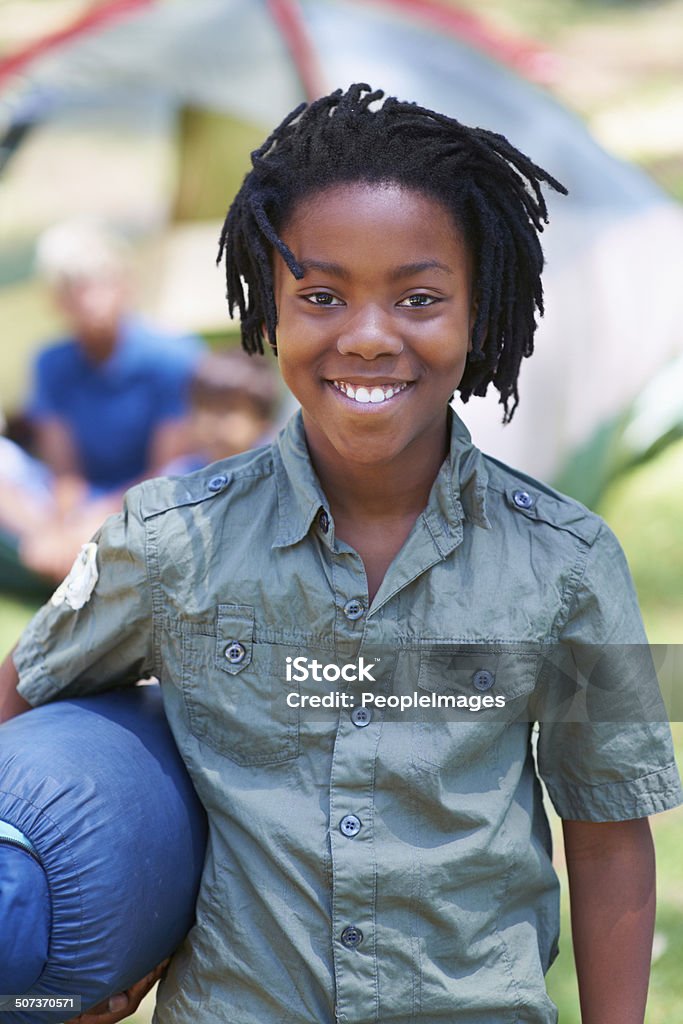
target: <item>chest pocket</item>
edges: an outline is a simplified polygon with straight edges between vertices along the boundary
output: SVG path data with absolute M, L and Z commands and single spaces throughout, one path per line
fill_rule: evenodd
M 421 710 L 415 729 L 414 761 L 427 769 L 459 768 L 472 762 L 488 765 L 496 761 L 496 742 L 504 728 L 515 722 L 528 722 L 533 717 L 530 702 L 536 683 L 539 665 L 539 655 L 502 646 L 488 645 L 451 646 L 447 645 L 421 653 L 418 680 L 418 693 L 430 693 L 435 706 Z
M 254 639 L 254 608 L 246 605 L 223 604 L 218 606 L 215 626 L 192 626 L 183 634 L 182 653 L 182 687 L 191 733 L 216 751 L 242 765 L 275 764 L 297 757 L 299 744 L 299 711 L 287 705 L 286 694 L 294 688 L 282 678 L 281 658 L 275 658 L 272 645 L 256 643 Z

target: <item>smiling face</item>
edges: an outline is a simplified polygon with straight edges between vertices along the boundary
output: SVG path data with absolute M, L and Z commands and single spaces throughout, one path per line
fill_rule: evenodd
M 280 234 L 306 272 L 301 280 L 295 279 L 278 254 L 274 258 L 275 297 L 278 314 L 278 357 L 283 378 L 302 406 L 306 435 L 314 462 L 341 474 L 350 463 L 366 467 L 396 464 L 418 466 L 422 460 L 437 469 L 446 454 L 447 405 L 463 375 L 474 317 L 471 260 L 461 234 L 446 208 L 425 194 L 393 184 L 375 185 L 360 183 L 332 187 L 299 201 Z

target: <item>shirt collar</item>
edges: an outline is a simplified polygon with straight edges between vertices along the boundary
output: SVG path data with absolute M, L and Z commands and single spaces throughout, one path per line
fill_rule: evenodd
M 455 412 L 449 408 L 451 430 L 450 451 L 434 482 L 424 514 L 437 546 L 441 547 L 438 538 L 461 534 L 461 524 L 463 519 L 485 529 L 491 528 L 486 512 L 486 497 L 488 476 L 483 455 L 472 443 L 470 433 Z M 310 460 L 301 411 L 297 410 L 273 443 L 274 462 L 278 500 L 278 529 L 273 547 L 294 545 L 306 535 L 314 519 L 321 509 L 329 512 L 326 498 Z

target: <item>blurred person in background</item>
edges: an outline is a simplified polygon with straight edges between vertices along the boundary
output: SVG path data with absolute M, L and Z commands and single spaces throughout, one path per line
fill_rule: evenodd
M 19 550 L 22 537 L 38 536 L 41 530 L 58 516 L 60 500 L 52 472 L 42 463 L 28 454 L 22 447 L 3 434 L 6 426 L 4 416 L 0 410 L 0 588 L 31 597 L 45 596 L 47 583 L 30 572 L 20 556 Z
M 52 226 L 38 240 L 36 264 L 69 328 L 69 335 L 43 348 L 35 360 L 31 393 L 24 412 L 31 431 L 31 455 L 6 437 L 0 437 L 0 587 L 31 593 L 47 584 L 32 576 L 62 579 L 78 550 L 109 512 L 118 510 L 124 490 L 138 480 L 158 474 L 165 463 L 188 450 L 187 416 L 189 379 L 205 349 L 198 339 L 169 334 L 142 321 L 131 309 L 130 252 L 124 238 L 94 221 L 69 221 Z
M 241 349 L 207 353 L 197 365 L 190 384 L 190 411 L 188 425 L 191 454 L 174 459 L 163 468 L 164 476 L 188 473 L 220 460 L 272 441 L 275 434 L 275 418 L 278 402 L 278 383 L 273 363 L 255 360 Z
M 48 509 L 52 508 L 54 499 L 53 490 L 53 476 L 46 466 L 33 458 L 16 443 L 4 435 L 6 420 L 0 409 L 0 530 L 13 535 L 41 524 Z
M 57 583 L 66 575 L 80 548 L 99 527 L 107 515 L 120 509 L 124 488 L 99 494 L 94 490 L 86 500 L 74 503 L 70 483 L 57 476 L 6 438 L 0 437 L 0 586 L 33 591 L 37 578 Z M 197 364 L 189 383 L 190 406 L 186 438 L 190 453 L 171 460 L 159 470 L 162 475 L 183 474 L 272 440 L 275 431 L 274 418 L 278 401 L 278 385 L 273 366 L 253 359 L 241 350 L 205 353 Z
M 123 488 L 144 477 L 157 474 L 162 465 L 186 450 L 187 385 L 203 347 L 196 338 L 172 336 L 140 320 L 130 309 L 131 298 L 127 247 L 123 239 L 101 226 L 88 222 L 67 222 L 50 227 L 38 241 L 36 267 L 46 281 L 71 333 L 41 351 L 34 364 L 32 392 L 25 411 L 34 434 L 34 454 L 56 474 L 62 495 L 72 495 L 73 505 L 85 498 Z

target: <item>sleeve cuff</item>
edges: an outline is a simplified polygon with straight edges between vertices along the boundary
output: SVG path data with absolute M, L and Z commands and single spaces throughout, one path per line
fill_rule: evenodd
M 594 786 L 577 786 L 565 783 L 556 784 L 553 780 L 545 780 L 550 799 L 559 816 L 564 819 L 601 822 L 627 820 L 644 817 L 673 808 L 683 803 L 683 790 L 676 765 L 672 763 L 659 771 L 648 774 L 634 780 L 602 784 Z
M 59 695 L 61 688 L 60 682 L 49 674 L 40 654 L 36 652 L 35 646 L 30 644 L 30 627 L 13 652 L 12 657 L 19 679 L 17 691 L 21 697 L 34 707 L 38 706 L 51 700 Z

